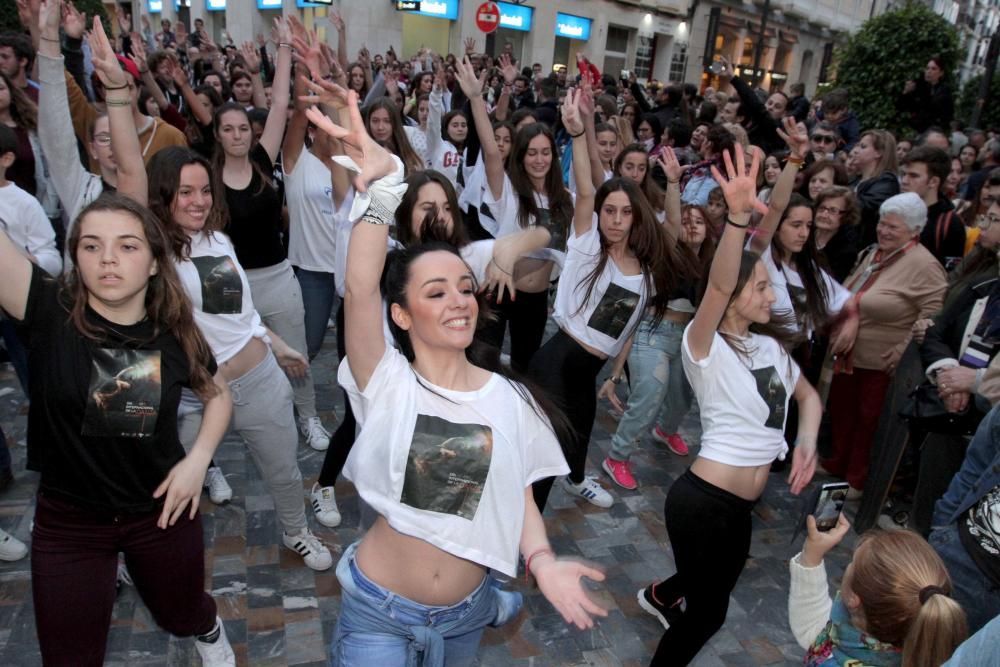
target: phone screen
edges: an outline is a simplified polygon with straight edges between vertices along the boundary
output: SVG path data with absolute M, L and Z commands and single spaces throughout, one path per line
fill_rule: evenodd
M 834 483 L 824 484 L 820 492 L 814 509 L 812 513 L 815 519 L 818 531 L 825 532 L 831 530 L 836 526 L 846 500 L 849 486 L 845 481 Z

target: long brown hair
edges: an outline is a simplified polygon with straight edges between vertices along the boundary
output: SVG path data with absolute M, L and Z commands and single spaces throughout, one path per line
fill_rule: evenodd
M 800 335 L 796 330 L 794 317 L 786 314 L 772 314 L 770 320 L 765 323 L 750 323 L 749 330 L 753 333 L 773 338 L 787 351 L 800 342 Z M 732 307 L 749 283 L 758 262 L 762 261 L 760 255 L 748 250 L 743 250 L 741 258 L 740 266 L 735 287 L 730 297 L 727 309 Z M 748 348 L 744 340 L 718 329 L 718 333 L 743 361 L 749 365 L 750 357 L 754 354 L 755 350 Z M 791 366 L 790 362 L 788 368 L 790 378 Z M 785 356 L 791 360 L 786 351 Z M 719 326 L 724 322 L 724 317 Z
M 886 172 L 890 172 L 894 174 L 898 171 L 898 160 L 896 154 L 896 142 L 894 136 L 889 132 L 885 130 L 870 130 L 863 132 L 860 136 L 859 141 L 867 136 L 872 137 L 872 143 L 874 148 L 882 154 L 872 178 L 877 178 Z
M 586 294 L 581 304 L 581 310 L 589 301 L 598 280 L 609 260 L 609 243 L 600 229 L 601 206 L 610 194 L 621 191 L 628 197 L 632 211 L 632 223 L 628 238 L 628 246 L 640 263 L 646 295 L 643 303 L 639 304 L 640 311 L 651 305 L 654 311 L 654 326 L 659 323 L 667 309 L 667 302 L 684 283 L 696 279 L 699 274 L 696 257 L 686 245 L 678 242 L 669 229 L 657 221 L 655 213 L 636 183 L 627 177 L 613 177 L 604 183 L 595 194 L 595 209 L 600 240 L 600 255 L 592 271 L 584 277 L 573 289 L 579 289 L 586 284 Z
M 947 660 L 967 635 L 966 615 L 959 604 L 949 596 L 953 588 L 949 574 L 938 554 L 920 535 L 908 530 L 878 531 L 864 534 L 856 547 L 849 587 L 860 598 L 866 631 L 877 639 L 903 649 L 903 667 L 936 667 Z M 932 585 L 944 592 L 928 595 L 923 589 Z
M 211 165 L 205 158 L 189 148 L 173 146 L 162 149 L 155 154 L 147 165 L 148 179 L 148 196 L 149 208 L 160 221 L 168 237 L 173 255 L 177 260 L 184 260 L 189 257 L 191 240 L 187 233 L 175 222 L 171 208 L 180 188 L 181 170 L 187 165 L 198 165 L 206 170 L 212 192 L 213 203 L 202 230 L 209 234 L 224 230 L 227 220 L 227 211 L 220 179 L 213 178 Z
M 38 125 L 38 109 L 36 104 L 24 93 L 22 89 L 13 84 L 10 78 L 1 72 L 0 76 L 6 85 L 10 95 L 10 106 L 9 111 L 13 120 L 17 125 L 26 130 L 33 131 L 37 131 Z
M 191 304 L 178 278 L 171 256 L 169 237 L 155 215 L 129 198 L 121 195 L 104 193 L 82 210 L 72 226 L 68 241 L 69 255 L 74 259 L 72 271 L 61 277 L 62 293 L 68 297 L 70 320 L 81 335 L 94 340 L 102 340 L 104 331 L 87 320 L 86 309 L 89 294 L 80 274 L 76 258 L 81 236 L 82 223 L 89 216 L 99 217 L 101 213 L 116 212 L 129 215 L 140 223 L 153 258 L 157 265 L 157 273 L 149 278 L 145 296 L 146 315 L 154 327 L 150 342 L 165 332 L 172 334 L 180 344 L 189 364 L 191 388 L 203 399 L 212 398 L 218 390 L 208 369 L 213 360 L 211 350 L 194 321 Z
M 226 113 L 235 112 L 242 114 L 246 119 L 248 126 L 252 127 L 248 112 L 241 104 L 234 102 L 226 102 L 215 110 L 213 117 L 213 131 L 215 135 L 215 145 L 209 174 L 212 180 L 220 182 L 219 192 L 223 193 L 223 200 L 214 202 L 215 205 L 227 206 L 224 194 L 225 190 L 221 186 L 226 159 L 226 154 L 219 137 L 219 130 L 222 118 Z M 261 193 L 265 187 L 273 187 L 273 175 L 264 172 L 253 159 L 248 159 L 253 172 L 260 178 L 260 185 L 255 195 Z
M 425 165 L 411 145 L 404 129 L 401 112 L 398 106 L 389 97 L 380 97 L 363 110 L 363 119 L 366 131 L 371 135 L 370 117 L 375 110 L 383 109 L 388 113 L 392 128 L 390 139 L 383 147 L 398 156 L 404 164 L 404 171 L 406 175 L 422 170 Z
M 643 154 L 643 158 L 647 163 L 647 168 L 639 186 L 651 207 L 656 211 L 664 210 L 665 194 L 663 189 L 651 175 L 652 169 L 648 164 L 648 154 L 641 144 L 633 143 L 624 147 L 616 157 L 613 163 L 613 175 L 621 177 L 621 168 L 626 156 L 635 153 Z
M 508 162 L 509 177 L 512 188 L 518 199 L 517 221 L 521 228 L 529 226 L 532 217 L 538 220 L 539 208 L 536 202 L 534 186 L 524 167 L 524 163 L 531 140 L 540 135 L 548 140 L 551 151 L 552 161 L 544 182 L 545 194 L 548 198 L 549 211 L 552 226 L 567 232 L 573 216 L 573 204 L 569 192 L 563 184 L 561 167 L 557 149 L 552 133 L 544 123 L 533 123 L 518 130 L 514 136 Z

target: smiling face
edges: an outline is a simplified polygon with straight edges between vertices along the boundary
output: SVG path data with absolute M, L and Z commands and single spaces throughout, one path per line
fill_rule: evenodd
M 704 125 L 700 125 L 693 130 L 690 142 L 691 148 L 697 151 L 701 149 L 708 132 L 708 127 Z
M 773 156 L 770 156 L 766 158 L 764 166 L 764 177 L 767 185 L 773 187 L 775 184 L 781 172 L 781 165 L 777 158 Z
M 253 136 L 251 125 L 245 112 L 233 109 L 225 112 L 219 118 L 218 130 L 216 134 L 218 142 L 227 156 L 237 158 L 241 158 L 249 152 Z
M 776 299 L 767 270 L 763 262 L 759 260 L 755 264 L 751 276 L 728 308 L 741 318 L 753 323 L 764 324 L 771 320 L 771 308 Z
M 601 206 L 599 213 L 599 229 L 603 237 L 612 245 L 618 245 L 627 243 L 633 222 L 633 211 L 632 202 L 624 191 L 618 190 L 608 194 Z
M 802 251 L 807 241 L 812 226 L 813 212 L 808 207 L 800 206 L 791 208 L 787 212 L 785 218 L 780 224 L 775 236 L 777 244 L 783 255 L 787 258 Z
M 883 216 L 879 221 L 876 229 L 879 249 L 886 253 L 891 252 L 900 248 L 912 239 L 915 235 L 898 214 L 893 213 Z
M 207 220 L 213 205 L 213 196 L 209 174 L 201 164 L 189 164 L 182 167 L 180 174 L 178 190 L 170 206 L 170 212 L 174 222 L 188 235 L 194 235 L 202 230 Z
M 447 251 L 431 251 L 423 254 L 411 263 L 406 288 L 406 307 L 398 303 L 392 303 L 391 315 L 395 323 L 409 334 L 409 338 L 417 357 L 431 350 L 463 351 L 472 343 L 478 316 L 478 305 L 475 295 L 475 282 L 469 268 L 461 258 Z
M 532 180 L 540 180 L 546 177 L 552 165 L 553 156 L 551 143 L 548 137 L 543 134 L 539 134 L 531 139 L 528 145 L 523 164 L 525 171 Z
M 695 208 L 691 208 L 684 212 L 682 216 L 682 222 L 680 238 L 683 243 L 693 247 L 699 247 L 705 240 L 707 233 L 707 223 L 701 211 Z
M 785 114 L 787 103 L 787 98 L 782 93 L 774 93 L 765 101 L 765 108 L 773 120 L 780 120 Z
M 143 229 L 142 223 L 131 214 L 121 211 L 95 211 L 86 215 L 79 223 L 80 238 L 75 255 L 76 269 L 88 293 L 88 304 L 100 314 L 106 317 L 115 310 L 121 310 L 144 302 L 149 280 L 157 271 L 157 263 L 153 257 Z

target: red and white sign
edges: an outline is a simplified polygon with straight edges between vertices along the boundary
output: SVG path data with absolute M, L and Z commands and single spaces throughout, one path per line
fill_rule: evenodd
M 499 27 L 500 17 L 500 12 L 498 6 L 493 2 L 485 2 L 480 5 L 476 11 L 476 26 L 483 32 L 488 34 L 494 32 Z

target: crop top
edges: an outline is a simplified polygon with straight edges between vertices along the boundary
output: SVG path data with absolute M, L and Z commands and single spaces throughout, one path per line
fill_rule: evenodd
M 769 464 L 776 458 L 783 459 L 788 450 L 784 437 L 784 428 L 789 398 L 793 395 L 800 373 L 799 367 L 775 339 L 753 333 L 742 341 L 749 353 L 744 359 L 716 332 L 708 356 L 698 361 L 693 360 L 688 341 L 690 324 L 683 333 L 682 356 L 684 369 L 700 407 L 702 431 L 700 457 L 738 467 L 751 467 Z
M 540 225 L 549 230 L 551 237 L 548 247 L 526 254 L 525 257 L 555 262 L 551 277 L 554 281 L 559 275 L 560 267 L 564 263 L 567 239 L 572 222 L 572 213 L 564 226 L 554 224 L 550 216 L 548 196 L 536 192 L 532 192 L 540 215 L 529 217 L 529 226 Z M 502 193 L 498 200 L 487 186 L 483 192 L 483 202 L 493 214 L 498 226 L 497 238 L 522 231 L 518 218 L 520 206 L 518 197 L 515 193 L 509 177 L 505 175 Z
M 601 243 L 598 225 L 595 221 L 589 231 L 578 237 L 572 229 L 567 246 L 566 260 L 556 293 L 553 318 L 558 325 L 577 340 L 611 357 L 619 353 L 628 337 L 634 330 L 647 302 L 646 287 L 643 273 L 630 276 L 623 275 L 610 256 L 587 298 L 590 275 L 599 260 Z
M 525 389 L 494 373 L 478 391 L 458 392 L 439 387 L 420 377 L 399 351 L 388 345 L 363 392 L 358 389 L 347 359 L 339 366 L 338 380 L 347 393 L 361 429 L 343 472 L 355 485 L 362 499 L 380 514 L 396 531 L 425 541 L 453 555 L 499 571 L 508 576 L 516 576 L 518 551 L 523 525 L 525 489 L 539 479 L 566 474 L 570 470 L 547 420 L 521 394 Z
M 182 284 L 193 306 L 195 321 L 210 346 L 217 361 L 220 365 L 232 358 L 254 338 L 266 339 L 266 331 L 254 306 L 248 281 L 230 240 L 225 234 L 218 232 L 211 234 L 200 232 L 191 238 L 191 257 L 182 261 L 175 260 L 175 265 Z

